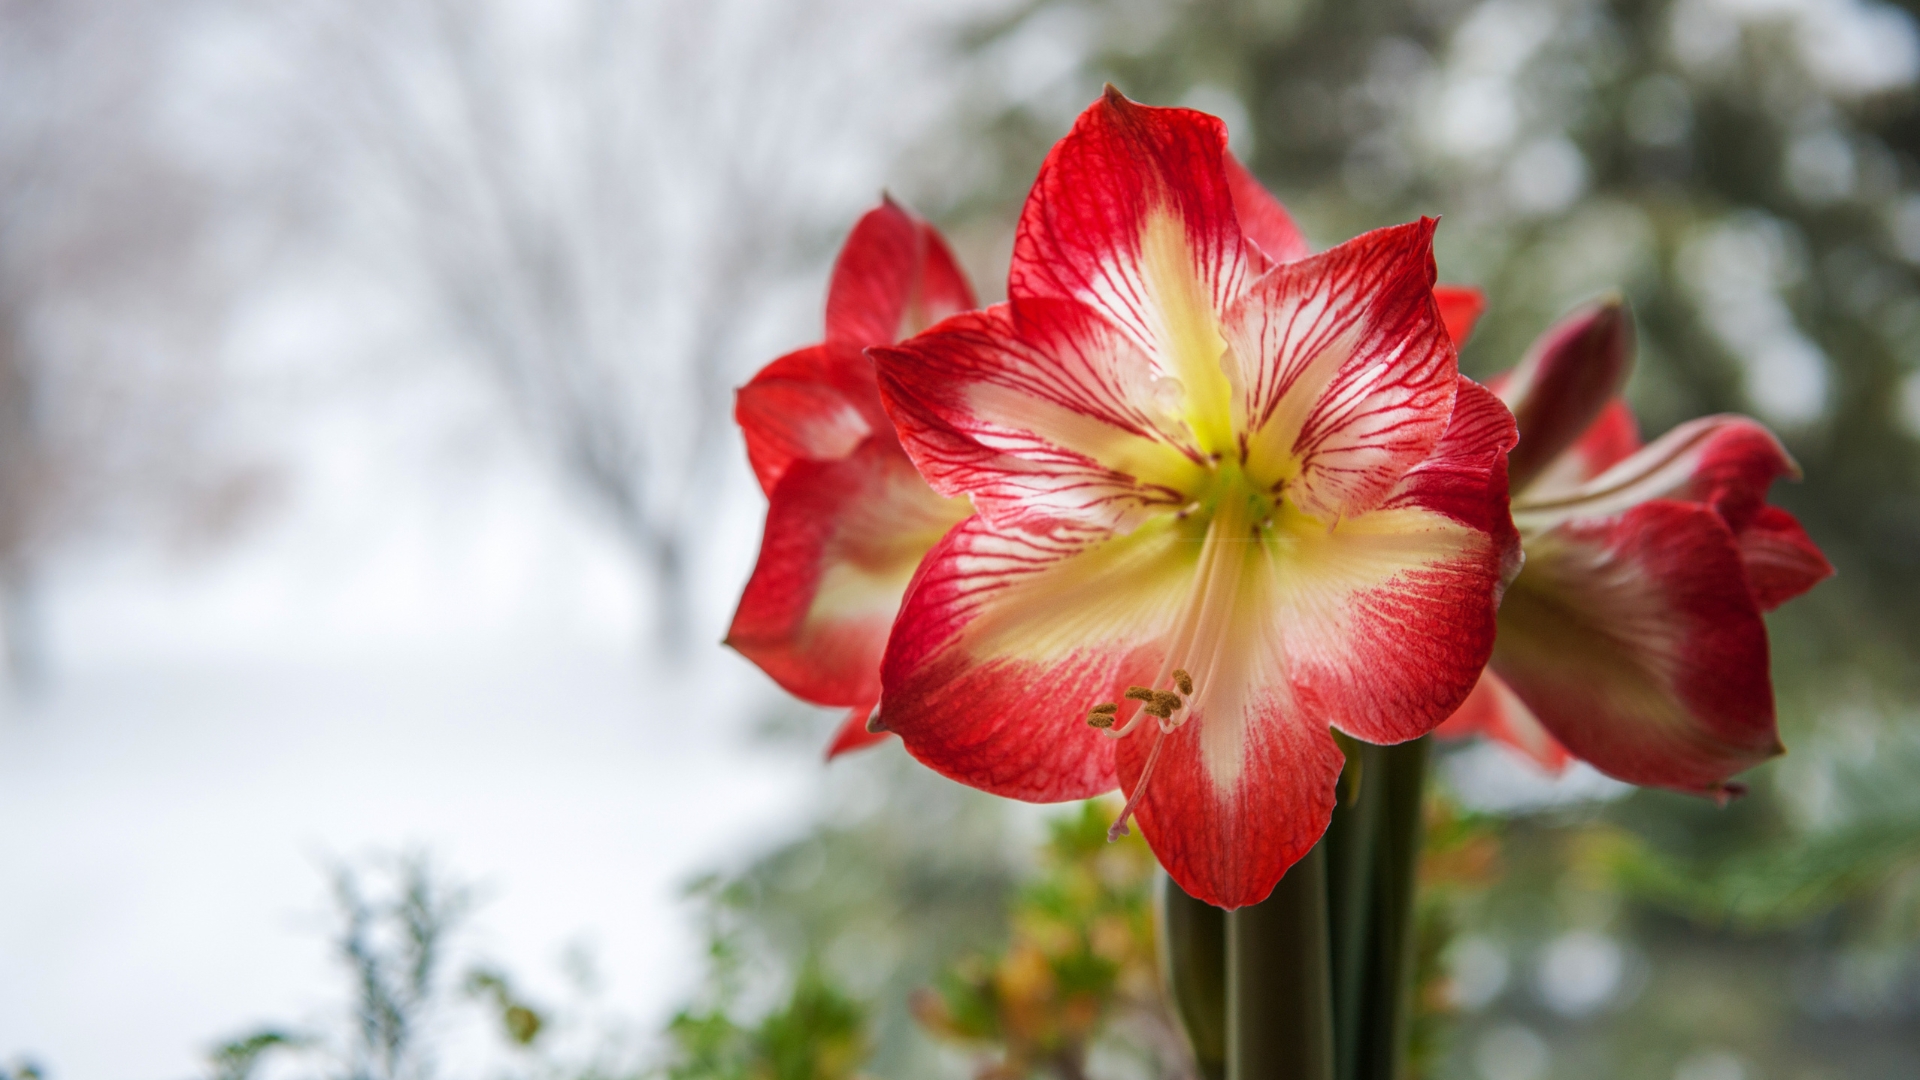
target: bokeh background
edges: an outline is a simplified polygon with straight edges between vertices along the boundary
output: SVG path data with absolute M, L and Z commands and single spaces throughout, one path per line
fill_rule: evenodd
M 1491 305 L 1462 362 L 1483 377 L 1511 365 L 1552 317 L 1608 288 L 1630 298 L 1642 335 L 1631 398 L 1649 435 L 1709 411 L 1752 412 L 1780 432 L 1806 474 L 1775 492 L 1827 550 L 1840 575 L 1771 618 L 1786 757 L 1748 775 L 1753 793 L 1730 807 L 1624 788 L 1581 768 L 1555 780 L 1493 746 L 1450 746 L 1442 757 L 1424 918 L 1423 1074 L 1465 1080 L 1829 1080 L 1920 1076 L 1920 27 L 1911 7 L 1868 0 L 631 0 L 0 0 L 0 607 L 8 680 L 0 727 L 0 1077 L 561 1076 L 1069 1076 L 1060 1062 L 1027 1056 L 1016 983 L 1098 952 L 1108 1024 L 1092 1034 L 1091 1077 L 1183 1076 L 1186 1066 L 1152 994 L 1144 872 L 1134 854 L 1084 845 L 1078 809 L 1007 806 L 930 777 L 891 745 L 822 767 L 832 716 L 793 704 L 717 643 L 756 550 L 762 505 L 727 417 L 731 390 L 771 357 L 817 338 L 827 266 L 844 232 L 884 187 L 948 230 L 986 300 L 1001 293 L 1013 219 L 1042 154 L 1108 80 L 1137 100 L 1210 110 L 1319 246 L 1421 213 L 1438 215 L 1441 277 L 1485 287 Z M 993 986 L 1000 1014 L 967 1012 Z

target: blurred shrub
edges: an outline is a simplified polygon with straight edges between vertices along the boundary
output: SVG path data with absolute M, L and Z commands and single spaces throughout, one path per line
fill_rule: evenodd
M 976 1075 L 983 1080 L 1005 1080 L 1050 1075 L 1072 1080 L 1086 1075 L 1090 1045 L 1107 1030 L 1157 1067 L 1181 1048 L 1159 985 L 1151 893 L 1157 866 L 1144 841 L 1135 833 L 1110 843 L 1106 834 L 1119 806 L 1097 799 L 1051 822 L 1038 876 L 1020 889 L 1010 915 L 1011 940 L 1002 951 L 970 955 L 945 970 L 936 990 L 922 989 L 914 997 L 914 1011 L 922 1026 L 937 1036 L 981 1049 L 985 1058 Z
M 669 1059 L 657 1074 L 667 1080 L 852 1080 L 871 1055 L 868 1010 L 834 982 L 814 956 L 803 957 L 786 998 L 755 1021 L 742 1018 L 743 971 L 748 959 L 742 947 L 739 911 L 747 892 L 739 882 L 727 883 L 713 876 L 696 884 L 691 894 L 703 900 L 708 927 L 707 972 L 698 1003 L 681 1009 L 668 1024 Z
M 1409 1043 L 1409 1067 L 1414 1077 L 1432 1076 L 1457 1010 L 1459 994 L 1446 961 L 1448 946 L 1453 942 L 1463 918 L 1463 908 L 1497 881 L 1501 872 L 1500 820 L 1491 816 L 1466 813 L 1449 797 L 1437 793 L 1428 797 L 1425 809 L 1425 833 L 1419 868 L 1416 901 L 1416 943 L 1414 1007 Z

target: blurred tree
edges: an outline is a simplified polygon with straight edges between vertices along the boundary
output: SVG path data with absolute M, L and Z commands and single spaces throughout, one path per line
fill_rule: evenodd
M 732 388 L 792 336 L 780 296 L 877 193 L 895 131 L 924 122 L 941 91 L 936 79 L 874 93 L 876 83 L 915 64 L 926 15 L 885 13 L 844 0 L 528 4 L 412 0 L 300 6 L 295 39 L 309 43 L 303 109 L 347 161 L 331 169 L 339 198 L 355 211 L 373 200 L 425 293 L 425 302 L 504 392 L 559 472 L 599 508 L 656 590 L 657 631 L 676 648 L 687 628 L 690 548 L 709 516 L 721 464 L 735 459 L 729 420 Z
M 192 159 L 187 140 L 156 105 L 182 89 L 171 67 L 172 28 L 209 7 L 194 0 L 138 5 L 7 0 L 0 4 L 0 633 L 15 686 L 29 687 L 42 676 L 46 660 L 36 601 L 40 579 L 61 546 L 104 530 L 157 531 L 179 542 L 211 538 L 233 526 L 265 491 L 268 472 L 229 444 L 217 408 L 223 387 L 217 347 L 240 280 L 261 253 L 234 233 L 249 224 L 236 193 L 258 177 L 215 173 Z

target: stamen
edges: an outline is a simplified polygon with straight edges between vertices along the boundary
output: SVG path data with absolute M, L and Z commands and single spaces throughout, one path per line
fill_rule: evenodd
M 1109 842 L 1115 841 L 1122 836 L 1129 835 L 1128 822 L 1139 800 L 1146 792 L 1148 783 L 1156 764 L 1167 733 L 1164 729 L 1156 734 L 1155 740 L 1134 790 L 1115 822 L 1110 828 L 1107 835 Z
M 1181 694 L 1191 696 L 1194 692 L 1192 679 L 1189 673 L 1183 668 L 1176 668 L 1171 674 L 1172 679 Z
M 1138 713 L 1154 716 L 1161 719 L 1169 718 L 1173 710 L 1179 708 L 1182 703 L 1175 697 L 1170 704 L 1164 696 L 1164 692 L 1141 686 L 1134 685 L 1127 688 L 1124 695 L 1127 699 L 1140 701 L 1144 704 Z
M 1118 705 L 1114 703 L 1101 703 L 1092 707 L 1086 721 L 1092 727 L 1103 729 L 1111 728 L 1115 722 Z
M 1183 707 L 1185 703 L 1179 695 L 1165 691 L 1155 691 L 1154 706 L 1166 710 L 1162 718 Z

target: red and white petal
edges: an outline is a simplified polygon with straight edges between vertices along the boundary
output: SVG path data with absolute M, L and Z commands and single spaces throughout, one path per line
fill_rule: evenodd
M 1288 869 L 1317 843 L 1329 825 L 1344 757 L 1325 728 L 1315 729 L 1275 707 L 1256 706 L 1246 721 L 1241 773 L 1223 793 L 1207 764 L 1206 732 L 1200 721 L 1191 721 L 1165 735 L 1145 793 L 1135 807 L 1135 819 L 1163 867 L 1189 895 L 1219 907 L 1232 909 L 1264 900 Z M 1135 791 L 1155 739 L 1162 737 L 1157 726 L 1144 725 L 1119 741 L 1118 764 L 1123 790 Z
M 1514 517 L 1524 530 L 1541 530 L 1567 519 L 1609 517 L 1647 500 L 1670 499 L 1707 503 L 1721 514 L 1732 531 L 1741 532 L 1764 507 L 1767 490 L 1777 477 L 1798 477 L 1798 467 L 1770 431 L 1753 419 L 1734 415 L 1716 415 L 1684 423 L 1586 483 L 1569 490 L 1546 493 L 1527 491 L 1514 504 Z
M 1794 516 L 1779 507 L 1765 506 L 1736 537 L 1741 560 L 1757 602 L 1763 611 L 1769 611 L 1805 592 L 1834 573 L 1834 569 Z
M 822 705 L 869 705 L 879 696 L 879 661 L 904 592 L 923 555 L 969 510 L 964 501 L 943 499 L 928 488 L 896 445 L 875 439 L 841 461 L 795 461 L 772 493 L 760 556 L 729 630 L 727 642 L 796 696 Z
M 1312 254 L 1311 247 L 1285 208 L 1231 152 L 1224 154 L 1223 164 L 1235 211 L 1246 238 L 1255 245 L 1261 257 L 1255 268 L 1258 273 L 1274 265 L 1297 261 Z
M 1598 417 L 1573 445 L 1537 473 L 1527 490 L 1516 496 L 1522 501 L 1536 497 L 1543 499 L 1579 487 L 1641 449 L 1637 422 L 1630 408 L 1623 399 L 1617 398 L 1607 404 Z
M 1453 409 L 1447 429 L 1429 457 L 1405 475 L 1382 506 L 1387 509 L 1416 508 L 1436 512 L 1486 536 L 1497 561 L 1498 585 L 1494 600 L 1519 571 L 1524 557 L 1520 537 L 1510 515 L 1506 458 L 1518 437 L 1512 415 L 1490 390 L 1460 375 Z
M 1460 708 L 1433 732 L 1437 738 L 1452 739 L 1485 736 L 1512 748 L 1551 775 L 1560 775 L 1574 758 L 1545 728 L 1524 702 L 1493 672 L 1486 670 Z
M 1092 306 L 1134 340 L 1164 377 L 1178 381 L 1193 429 L 1207 451 L 1225 453 L 1232 441 L 1228 423 L 1230 392 L 1218 362 L 1222 346 L 1218 316 L 1241 294 L 1247 278 L 1245 243 L 1224 167 L 1225 131 L 1219 119 L 1191 110 L 1140 106 L 1110 88 L 1104 98 L 1087 109 L 1044 161 L 1017 228 L 1008 292 L 1013 300 L 1044 298 L 1071 299 Z
M 1350 518 L 1332 529 L 1308 519 L 1278 520 L 1266 539 L 1203 545 L 1194 594 L 1181 609 L 1203 613 L 1191 635 L 1177 621 L 1161 670 L 1177 665 L 1190 673 L 1195 687 L 1181 726 L 1166 736 L 1151 774 L 1146 769 L 1159 729 L 1146 725 L 1123 738 L 1117 766 L 1146 836 L 1168 871 L 1192 894 L 1227 908 L 1259 901 L 1326 827 L 1341 758 L 1328 732 L 1329 725 L 1370 741 L 1399 742 L 1425 734 L 1451 714 L 1470 691 L 1492 647 L 1501 555 L 1491 536 L 1434 510 L 1408 505 Z
M 1432 290 L 1446 331 L 1456 347 L 1465 344 L 1486 306 L 1485 294 L 1476 287 L 1439 284 Z
M 1277 600 L 1273 617 L 1282 634 L 1282 650 L 1300 701 L 1326 722 L 1368 742 L 1396 743 L 1424 735 L 1447 718 L 1471 690 L 1494 644 L 1496 605 L 1510 562 L 1498 537 L 1441 512 L 1410 506 L 1381 509 L 1343 521 L 1330 533 L 1319 530 L 1295 536 L 1297 547 L 1276 570 L 1291 586 Z
M 957 317 L 895 347 L 870 350 L 880 373 L 883 397 L 905 448 L 931 484 L 946 495 L 970 495 L 979 511 L 999 527 L 1045 532 L 1062 523 L 1128 529 L 1148 507 L 1179 507 L 1204 471 L 1201 455 L 1178 418 L 1179 393 L 1166 387 L 1138 346 L 1086 306 L 1073 301 L 1035 300 L 1000 305 Z
M 1224 362 L 1236 388 L 1235 427 L 1243 433 L 1246 471 L 1259 484 L 1285 489 L 1289 501 L 1327 520 L 1367 511 L 1378 504 L 1407 471 L 1426 457 L 1446 428 L 1453 404 L 1457 374 L 1456 356 L 1433 301 L 1432 219 L 1415 223 L 1371 232 L 1317 256 L 1277 268 L 1258 281 L 1228 316 L 1230 351 Z
M 893 343 L 951 315 L 977 307 L 973 291 L 939 232 L 889 199 L 862 217 L 840 252 L 830 281 L 826 316 L 828 340 L 858 349 Z
M 869 730 L 869 722 L 878 699 L 855 704 L 848 712 L 825 751 L 825 758 L 830 761 L 843 754 L 863 749 L 883 741 L 889 737 L 889 732 Z
M 1583 437 L 1609 403 L 1615 400 L 1631 371 L 1635 351 L 1633 319 L 1623 298 L 1613 297 L 1589 305 L 1565 317 L 1543 334 L 1501 387 L 1500 395 L 1516 416 L 1520 439 L 1509 460 L 1513 486 L 1523 490 L 1546 468 Z
M 1781 752 L 1776 732 L 1765 629 L 1732 533 L 1719 513 L 1700 504 L 1656 499 L 1611 518 L 1572 520 L 1529 540 L 1527 564 L 1503 601 L 1492 667 L 1566 749 L 1610 776 L 1633 783 L 1712 795 L 1725 792 L 1728 778 Z
M 883 666 L 882 721 L 917 759 L 952 779 L 1003 796 L 1041 802 L 1090 797 L 1113 788 L 1113 738 L 1085 723 L 1091 705 L 1122 702 L 1126 686 L 1153 682 L 1183 599 L 1190 589 L 1199 546 L 1188 542 L 1179 522 L 1163 516 L 1126 535 L 1061 533 L 1051 536 L 995 530 L 980 516 L 955 528 L 924 562 L 893 631 Z
M 736 392 L 734 416 L 745 437 L 749 459 L 764 492 L 770 494 L 792 463 L 798 460 L 833 460 L 847 456 L 872 434 L 892 427 L 881 408 L 869 361 L 855 351 L 824 345 L 799 350 L 772 361 Z

